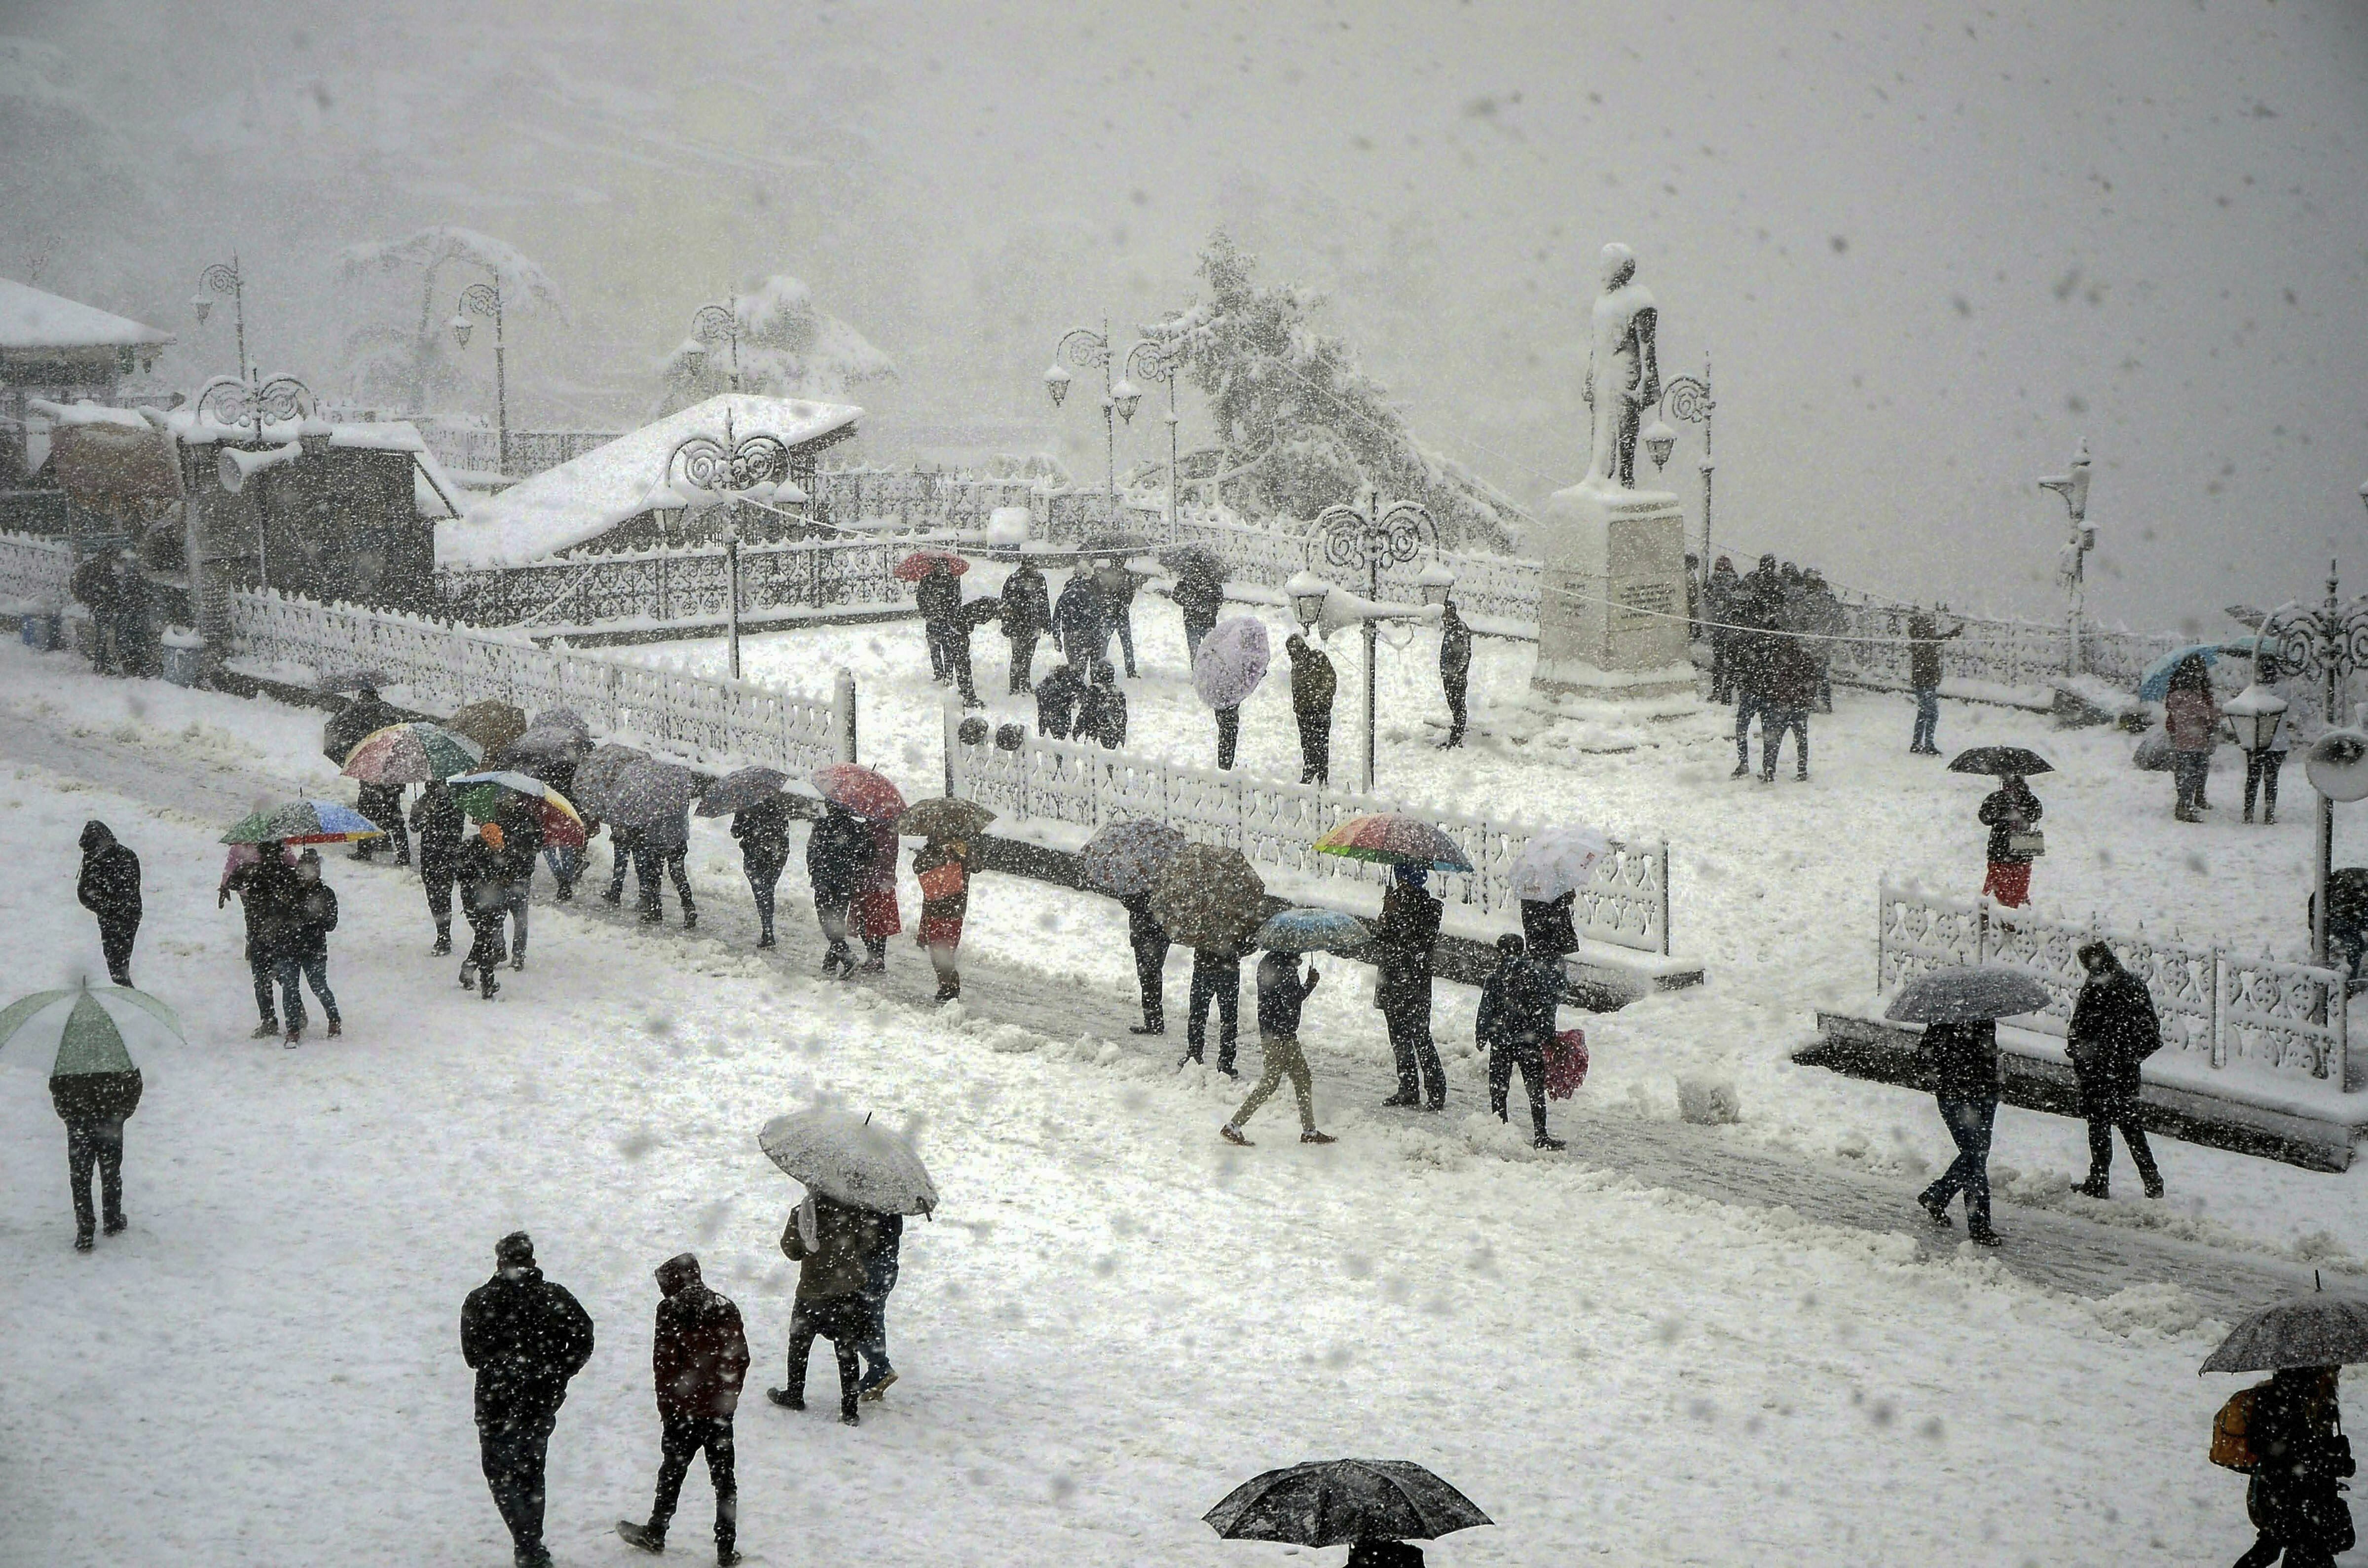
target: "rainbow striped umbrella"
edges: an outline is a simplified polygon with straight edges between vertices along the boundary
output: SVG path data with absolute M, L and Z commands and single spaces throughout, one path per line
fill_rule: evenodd
M 348 756 L 341 772 L 364 782 L 378 785 L 403 785 L 451 778 L 481 767 L 484 752 L 477 743 L 426 722 L 406 722 L 373 732 L 357 744 Z
M 269 842 L 294 845 L 347 842 L 383 835 L 384 830 L 348 805 L 333 801 L 307 800 L 258 810 L 226 831 L 220 842 L 227 844 L 256 844 Z
M 1396 812 L 1381 812 L 1350 817 L 1320 837 L 1314 846 L 1317 851 L 1390 864 L 1427 866 L 1448 871 L 1470 871 L 1473 868 L 1467 857 L 1441 829 L 1421 819 Z
M 586 835 L 580 814 L 565 798 L 549 785 L 528 775 L 510 771 L 492 771 L 460 776 L 450 780 L 453 797 L 471 819 L 481 823 L 497 821 L 505 791 L 516 794 L 537 809 L 544 845 L 552 847 L 583 846 Z

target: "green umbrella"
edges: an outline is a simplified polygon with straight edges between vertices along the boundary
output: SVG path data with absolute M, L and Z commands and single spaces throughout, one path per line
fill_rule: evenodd
M 40 992 L 24 996 L 0 1011 L 0 1047 L 20 1039 L 29 1047 L 54 1051 L 51 1078 L 138 1073 L 130 1045 L 137 1042 L 143 1051 L 186 1040 L 173 1008 L 152 995 L 130 987 L 92 987 L 86 983 L 77 987 Z

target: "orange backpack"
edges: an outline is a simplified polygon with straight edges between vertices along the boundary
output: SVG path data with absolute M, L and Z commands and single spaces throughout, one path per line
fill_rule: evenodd
M 2260 1461 L 2248 1437 L 2257 1398 L 2265 1385 L 2258 1384 L 2232 1393 L 2214 1418 L 2209 1457 L 2211 1463 L 2242 1472 L 2252 1472 Z

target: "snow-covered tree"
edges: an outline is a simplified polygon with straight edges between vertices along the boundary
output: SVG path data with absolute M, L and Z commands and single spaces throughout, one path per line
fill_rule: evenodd
M 362 399 L 397 401 L 415 415 L 430 412 L 434 403 L 451 399 L 463 381 L 450 323 L 461 290 L 472 282 L 492 280 L 498 287 L 506 323 L 549 311 L 564 322 L 567 314 L 560 292 L 541 267 L 508 243 L 465 227 L 438 224 L 394 240 L 355 244 L 339 253 L 341 276 L 350 282 L 415 271 L 421 280 L 420 310 L 416 324 L 370 325 L 350 334 L 347 345 L 351 392 Z
M 850 324 L 815 306 L 807 285 L 794 277 L 776 273 L 732 301 L 739 330 L 737 355 L 739 390 L 761 395 L 824 400 L 842 397 L 856 385 L 896 377 L 895 365 Z M 656 412 L 662 415 L 730 390 L 733 382 L 734 351 L 727 338 L 702 343 L 693 336 L 681 343 L 658 367 L 665 386 Z
M 1323 298 L 1296 285 L 1261 285 L 1253 277 L 1257 260 L 1221 230 L 1213 234 L 1197 269 L 1210 290 L 1206 299 L 1145 328 L 1152 335 L 1173 342 L 1183 355 L 1190 381 L 1206 394 L 1224 455 L 1213 480 L 1226 503 L 1249 515 L 1310 518 L 1329 504 L 1356 501 L 1363 485 L 1378 486 L 1384 499 L 1423 502 L 1439 524 L 1443 543 L 1509 549 L 1524 515 L 1513 500 L 1453 461 L 1421 446 L 1386 399 L 1386 389 L 1363 373 L 1346 341 L 1317 330 L 1311 318 Z

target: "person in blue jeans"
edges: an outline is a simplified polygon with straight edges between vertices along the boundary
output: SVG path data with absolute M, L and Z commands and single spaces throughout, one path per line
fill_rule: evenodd
M 1964 629 L 1961 624 L 1945 632 L 1939 631 L 1933 614 L 1918 609 L 1912 613 L 1907 625 L 1909 642 L 1909 683 L 1917 705 L 1910 750 L 1912 755 L 1940 755 L 1935 734 L 1939 714 L 1939 688 L 1941 678 L 1941 642 L 1962 634 Z
M 1982 1019 L 1929 1024 L 1923 1037 L 1923 1048 L 1935 1067 L 1937 1105 L 1958 1152 L 1955 1159 L 1941 1177 L 1924 1190 L 1918 1200 L 1936 1227 L 1951 1226 L 1947 1207 L 1953 1197 L 1963 1193 L 1969 1237 L 1981 1245 L 1997 1246 L 2002 1239 L 1992 1226 L 1987 1163 L 2001 1090 L 1995 1020 Z
M 326 977 L 326 936 L 337 924 L 338 905 L 335 892 L 322 881 L 322 862 L 317 851 L 307 848 L 293 869 L 298 890 L 294 898 L 294 923 L 290 939 L 278 954 L 286 1045 L 298 1046 L 307 1020 L 299 983 L 300 974 L 324 1009 L 329 1038 L 341 1036 L 341 1014 Z

